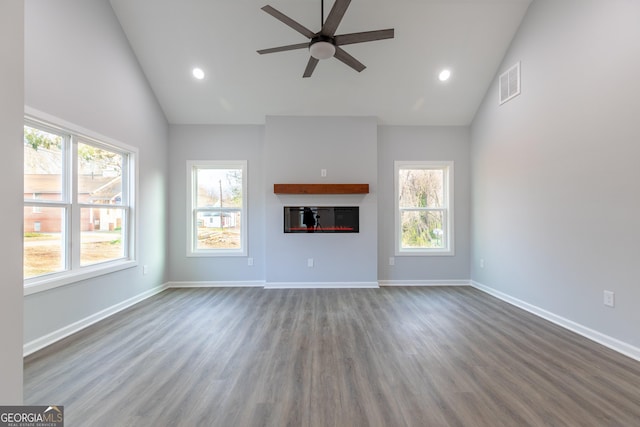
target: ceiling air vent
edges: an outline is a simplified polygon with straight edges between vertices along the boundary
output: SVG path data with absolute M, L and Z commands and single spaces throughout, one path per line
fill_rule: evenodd
M 499 76 L 499 104 L 503 104 L 514 97 L 520 94 L 520 62 L 518 62 L 502 74 Z

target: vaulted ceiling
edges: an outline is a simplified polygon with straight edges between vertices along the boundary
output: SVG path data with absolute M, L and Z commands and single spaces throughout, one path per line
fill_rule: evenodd
M 171 124 L 262 124 L 266 115 L 306 115 L 377 116 L 380 124 L 399 125 L 470 125 L 531 0 L 353 0 L 335 34 L 394 28 L 396 38 L 344 46 L 346 51 L 368 67 L 360 74 L 334 58 L 320 61 L 311 78 L 301 78 L 310 55 L 307 48 L 259 56 L 256 50 L 309 41 L 305 37 L 260 9 L 268 4 L 313 31 L 320 31 L 322 0 L 111 0 L 112 6 L 148 80 Z M 196 80 L 191 73 L 194 67 L 201 67 L 206 73 L 204 80 Z M 446 68 L 451 70 L 451 78 L 445 82 L 438 80 L 438 73 Z M 333 0 L 325 0 L 325 17 L 333 4 Z

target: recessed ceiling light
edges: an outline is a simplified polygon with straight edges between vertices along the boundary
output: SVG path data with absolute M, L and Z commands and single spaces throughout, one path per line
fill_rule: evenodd
M 446 81 L 450 78 L 451 74 L 450 70 L 446 69 L 445 69 L 440 72 L 439 76 L 438 76 L 440 81 Z
M 197 79 L 200 80 L 204 79 L 205 75 L 204 71 L 200 68 L 194 68 L 192 71 L 193 76 Z

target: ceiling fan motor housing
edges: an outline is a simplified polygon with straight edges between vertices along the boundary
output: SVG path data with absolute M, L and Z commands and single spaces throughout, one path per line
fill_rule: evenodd
M 311 56 L 319 60 L 328 59 L 334 56 L 336 50 L 335 47 L 335 43 L 333 37 L 326 36 L 321 34 L 316 34 L 311 40 L 309 44 L 309 49 Z

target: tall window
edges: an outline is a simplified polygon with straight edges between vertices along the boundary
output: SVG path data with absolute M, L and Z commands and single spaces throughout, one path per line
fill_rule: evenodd
M 230 256 L 234 255 L 243 256 L 247 255 L 246 216 L 246 208 L 247 204 L 246 191 L 247 182 L 246 175 L 247 161 L 189 161 L 187 165 L 189 194 L 188 201 L 188 256 Z
M 45 280 L 66 278 L 88 272 L 94 272 L 133 260 L 133 152 L 74 132 L 63 128 L 28 119 L 24 127 L 24 254 L 23 269 L 26 286 Z
M 395 161 L 396 196 L 396 226 L 395 230 L 396 242 L 396 255 L 453 255 L 453 162 L 439 162 L 417 161 L 413 162 Z

